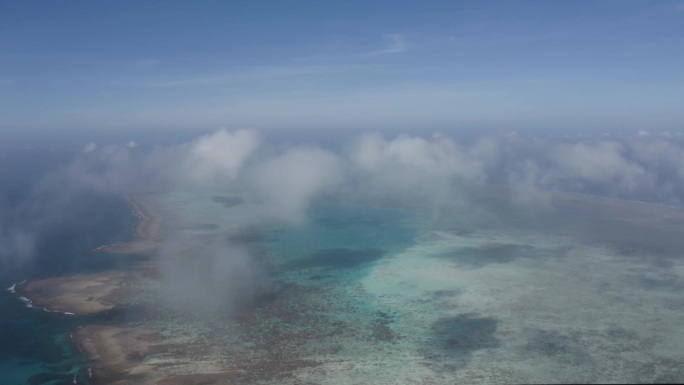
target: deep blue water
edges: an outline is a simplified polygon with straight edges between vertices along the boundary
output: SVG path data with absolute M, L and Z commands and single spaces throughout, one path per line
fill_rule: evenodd
M 88 191 L 73 191 L 66 195 L 50 190 L 38 197 L 32 192 L 45 176 L 66 165 L 72 157 L 68 151 L 29 150 L 3 151 L 0 166 L 0 234 L 10 234 L 20 228 L 33 234 L 34 250 L 31 256 L 19 258 L 10 251 L 0 256 L 13 262 L 0 264 L 0 326 L 0 385 L 36 384 L 71 384 L 75 374 L 81 374 L 82 380 L 88 364 L 71 343 L 70 332 L 80 325 L 107 320 L 88 317 L 63 315 L 26 307 L 18 298 L 5 289 L 17 282 L 36 277 L 99 271 L 120 268 L 131 262 L 130 258 L 104 254 L 92 253 L 92 249 L 100 245 L 127 240 L 133 236 L 134 217 L 121 196 L 96 194 Z M 62 206 L 57 217 L 53 217 L 47 212 L 58 200 Z

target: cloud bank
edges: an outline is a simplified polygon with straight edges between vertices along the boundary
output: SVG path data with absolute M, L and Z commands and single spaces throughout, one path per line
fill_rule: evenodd
M 294 145 L 271 143 L 254 130 L 221 130 L 180 145 L 163 147 L 87 145 L 67 164 L 44 177 L 20 205 L 2 207 L 3 226 L 0 232 L 0 268 L 6 270 L 31 259 L 42 228 L 59 223 L 69 217 L 83 192 L 111 196 L 158 189 L 203 188 L 240 194 L 252 206 L 259 224 L 284 223 L 297 226 L 306 223 L 309 210 L 320 199 L 410 206 L 437 216 L 473 206 L 472 190 L 490 185 L 507 186 L 509 203 L 527 209 L 545 210 L 552 203 L 549 197 L 553 190 L 640 200 L 682 206 L 684 195 L 684 146 L 677 138 L 639 135 L 621 138 L 589 137 L 574 139 L 548 139 L 507 135 L 460 139 L 437 135 L 426 137 L 403 135 L 387 137 L 377 133 L 364 134 L 335 148 L 324 147 L 314 143 Z M 263 284 L 263 276 L 254 262 L 258 257 L 253 249 L 228 238 L 174 238 L 162 244 L 158 257 L 161 264 L 163 293 L 175 303 L 212 305 L 220 303 L 222 308 L 233 308 Z

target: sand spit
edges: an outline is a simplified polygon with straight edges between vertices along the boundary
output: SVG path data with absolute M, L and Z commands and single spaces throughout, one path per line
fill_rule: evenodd
M 93 364 L 91 370 L 93 383 L 100 385 L 198 385 L 230 385 L 248 383 L 278 377 L 276 372 L 281 368 L 274 367 L 273 361 L 242 354 L 229 357 L 217 357 L 214 346 L 191 339 L 169 338 L 152 329 L 140 327 L 99 325 L 83 327 L 74 332 L 73 336 L 79 348 Z
M 155 333 L 142 329 L 108 326 L 86 326 L 75 331 L 73 336 L 82 352 L 94 363 L 92 370 L 92 379 L 99 384 L 133 384 L 154 383 L 144 380 L 153 374 L 152 367 L 141 363 L 142 359 L 147 355 L 150 343 L 159 337 Z
M 15 286 L 16 294 L 28 300 L 32 307 L 43 308 L 50 311 L 79 314 L 93 314 L 111 309 L 128 295 L 128 286 L 130 278 L 124 272 L 108 272 L 96 274 L 59 277 L 53 277 L 35 280 L 29 280 Z
M 152 205 L 139 197 L 130 195 L 125 198 L 139 220 L 135 232 L 138 239 L 130 242 L 103 246 L 95 250 L 100 252 L 130 254 L 150 254 L 156 249 L 157 243 L 160 237 L 160 227 L 161 221 L 159 216 L 153 208 Z

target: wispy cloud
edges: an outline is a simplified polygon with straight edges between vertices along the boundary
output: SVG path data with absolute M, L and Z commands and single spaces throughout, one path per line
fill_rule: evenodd
M 412 48 L 412 44 L 409 43 L 402 34 L 393 34 L 387 33 L 382 36 L 388 43 L 384 48 L 370 53 L 366 56 L 377 56 L 389 54 L 395 54 L 402 53 L 406 52 Z

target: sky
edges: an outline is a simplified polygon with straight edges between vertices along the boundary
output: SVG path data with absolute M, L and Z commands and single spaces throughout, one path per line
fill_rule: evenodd
M 255 128 L 261 130 L 348 130 L 447 131 L 451 132 L 512 130 L 537 132 L 684 131 L 684 1 L 605 0 L 513 1 L 390 1 L 128 1 L 106 2 L 64 1 L 0 1 L 0 142 L 65 137 L 83 139 L 120 134 L 122 140 L 139 140 L 146 135 L 172 135 L 185 132 L 201 133 L 221 128 Z

